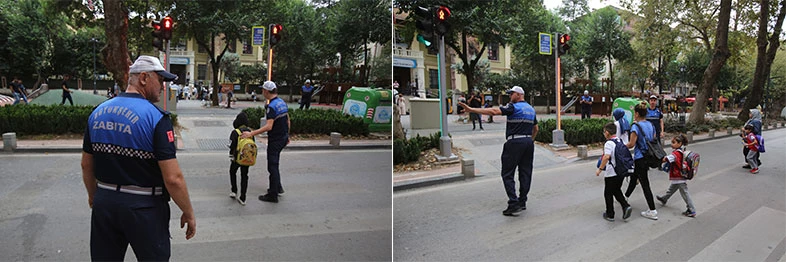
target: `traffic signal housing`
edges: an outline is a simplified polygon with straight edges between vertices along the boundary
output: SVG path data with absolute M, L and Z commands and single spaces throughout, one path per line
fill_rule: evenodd
M 152 42 L 152 46 L 156 48 L 161 51 L 164 51 L 163 42 L 164 38 L 163 37 L 163 32 L 162 27 L 160 21 L 153 21 L 152 20 L 151 25 L 153 28 L 152 34 L 153 38 Z
M 172 36 L 173 22 L 172 18 L 169 15 L 161 20 L 161 26 L 162 38 L 165 40 L 170 40 Z
M 559 39 L 558 46 L 558 54 L 561 56 L 566 54 L 570 49 L 569 40 L 570 42 L 570 35 L 566 34 L 558 34 L 558 41 Z
M 417 41 L 423 43 L 426 47 L 431 48 L 435 47 L 434 43 L 436 42 L 435 31 L 435 27 L 434 16 L 437 11 L 433 8 L 427 8 L 419 6 L 414 9 L 416 27 L 418 30 Z
M 271 47 L 277 44 L 281 39 L 281 33 L 283 29 L 283 26 L 279 24 L 271 24 L 270 26 L 269 43 Z
M 444 36 L 449 30 L 450 32 L 450 24 L 448 21 L 451 15 L 450 9 L 444 6 L 440 6 L 436 11 L 436 15 L 435 26 L 434 26 L 436 33 L 440 35 L 440 36 Z

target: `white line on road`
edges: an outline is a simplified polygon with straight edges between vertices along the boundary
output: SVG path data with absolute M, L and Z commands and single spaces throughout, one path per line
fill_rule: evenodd
M 767 207 L 761 207 L 743 220 L 688 261 L 764 261 L 773 251 L 784 238 L 783 232 L 786 232 L 786 212 L 780 211 Z
M 306 236 L 360 232 L 381 231 L 391 231 L 390 208 L 366 208 L 368 209 L 336 210 L 329 210 L 303 213 L 271 214 L 265 214 L 245 216 L 217 217 L 198 219 L 197 233 L 194 239 L 185 240 L 183 233 L 185 229 L 180 229 L 180 219 L 170 219 L 170 229 L 172 233 L 172 245 L 245 240 L 254 239 Z
M 567 246 L 559 252 L 554 253 L 542 260 L 549 261 L 562 261 L 575 260 L 579 258 L 584 261 L 613 261 L 665 234 L 686 223 L 695 219 L 700 220 L 700 215 L 695 218 L 679 217 L 671 217 L 667 220 L 665 216 L 671 216 L 666 208 L 660 208 L 660 221 L 653 221 L 642 218 L 636 214 L 631 215 L 636 218 L 627 223 L 617 224 L 612 228 L 590 240 L 584 241 L 578 246 Z M 708 210 L 729 199 L 728 197 L 705 191 L 692 195 L 695 203 L 703 210 Z M 610 223 L 604 220 L 598 219 L 594 223 Z M 682 201 L 678 197 L 675 202 Z

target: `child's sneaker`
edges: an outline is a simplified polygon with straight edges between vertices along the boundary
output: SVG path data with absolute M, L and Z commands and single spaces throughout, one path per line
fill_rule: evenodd
M 605 220 L 612 222 L 614 222 L 615 219 L 612 217 L 607 216 L 606 212 L 603 212 L 602 215 Z
M 245 201 L 245 197 L 238 197 L 237 200 L 240 204 L 244 206 L 246 205 Z
M 684 212 L 682 214 L 688 217 L 695 217 L 696 215 L 696 213 L 695 212 L 688 209 Z
M 237 196 L 235 192 L 230 192 L 229 197 L 234 199 L 235 197 L 236 199 L 236 195 Z
M 643 211 L 641 212 L 641 216 L 654 220 L 657 220 L 658 218 L 657 214 L 657 210 L 646 210 L 648 211 Z
M 633 207 L 629 206 L 624 209 L 623 218 L 622 216 L 623 220 L 627 220 L 631 215 L 632 211 L 632 208 Z
M 660 202 L 661 202 L 662 205 L 665 206 L 667 202 L 668 201 L 664 199 L 660 196 L 657 196 L 656 194 L 656 199 Z
M 755 174 L 759 173 L 759 169 L 757 168 L 753 168 L 755 169 L 751 169 L 750 173 Z

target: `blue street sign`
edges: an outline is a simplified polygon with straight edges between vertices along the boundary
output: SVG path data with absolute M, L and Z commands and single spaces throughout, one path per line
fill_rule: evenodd
M 262 46 L 264 45 L 265 27 L 266 26 L 253 26 L 252 29 L 252 46 Z
M 552 53 L 551 35 L 546 33 L 539 33 L 539 53 L 543 55 L 551 55 Z

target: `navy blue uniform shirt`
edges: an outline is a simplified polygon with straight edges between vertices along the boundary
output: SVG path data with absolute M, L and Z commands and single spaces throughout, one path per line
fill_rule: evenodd
M 173 127 L 169 117 L 169 113 L 160 109 L 139 94 L 121 93 L 120 95 L 97 106 L 90 115 L 83 142 L 83 151 L 94 156 L 94 173 L 97 180 L 107 183 L 122 185 L 134 185 L 144 187 L 163 187 L 164 183 L 158 161 L 176 158 Z
M 280 98 L 276 97 L 270 101 L 269 105 L 267 105 L 266 116 L 267 119 L 274 119 L 274 124 L 272 128 L 268 133 L 268 140 L 287 140 L 288 138 L 289 127 L 288 124 L 288 108 L 286 103 Z
M 507 116 L 506 131 L 506 137 L 513 135 L 532 135 L 534 126 L 537 124 L 537 120 L 535 111 L 533 107 L 524 101 L 519 101 L 521 102 L 511 103 L 500 107 L 502 114 Z
M 656 134 L 660 134 L 663 130 L 660 130 L 660 124 L 662 120 L 663 116 L 663 115 L 658 108 L 653 109 L 647 108 L 647 112 L 646 119 L 647 120 L 654 126 Z

